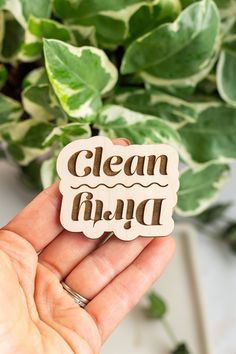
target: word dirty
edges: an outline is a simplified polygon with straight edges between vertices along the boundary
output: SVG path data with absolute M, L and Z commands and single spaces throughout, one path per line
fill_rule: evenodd
M 62 201 L 60 219 L 64 228 L 73 232 L 83 232 L 87 237 L 98 238 L 105 232 L 113 232 L 119 238 L 123 240 L 131 240 L 139 236 L 165 236 L 172 232 L 174 225 L 172 214 L 177 201 L 177 191 L 179 187 L 178 174 L 178 155 L 174 148 L 166 144 L 148 145 L 134 145 L 126 146 L 114 145 L 111 140 L 105 137 L 93 137 L 88 139 L 83 139 L 70 143 L 60 152 L 57 162 L 57 169 L 60 179 L 60 191 L 62 195 Z

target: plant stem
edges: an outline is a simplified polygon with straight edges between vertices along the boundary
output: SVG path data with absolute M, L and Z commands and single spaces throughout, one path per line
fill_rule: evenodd
M 172 327 L 169 322 L 166 318 L 162 318 L 161 321 L 162 324 L 166 332 L 173 343 L 174 347 L 175 346 L 178 344 L 178 340 L 174 332 Z

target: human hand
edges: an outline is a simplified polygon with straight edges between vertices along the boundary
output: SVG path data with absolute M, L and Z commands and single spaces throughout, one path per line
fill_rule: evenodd
M 7 354 L 70 354 L 74 353 L 85 354 L 98 353 L 102 344 L 121 320 L 138 302 L 142 296 L 163 271 L 174 252 L 175 244 L 171 237 L 155 238 L 140 237 L 130 242 L 125 242 L 113 237 L 104 243 L 105 235 L 97 240 L 88 239 L 82 233 L 71 233 L 63 229 L 59 220 L 61 197 L 57 183 L 41 193 L 22 211 L 8 224 L 0 232 L 0 354 Z M 63 288 L 61 284 L 62 280 L 70 287 L 90 301 L 84 310 L 73 300 Z M 113 144 L 127 145 L 126 141 L 122 139 L 114 139 Z M 42 251 L 38 257 L 38 251 Z

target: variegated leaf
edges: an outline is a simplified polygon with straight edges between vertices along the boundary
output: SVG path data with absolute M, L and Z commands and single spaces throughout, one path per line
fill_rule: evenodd
M 33 70 L 28 74 L 24 77 L 22 85 L 23 89 L 32 85 L 36 85 L 49 84 L 49 83 L 46 71 L 44 67 L 40 67 L 38 68 Z
M 96 30 L 96 39 L 99 45 L 103 47 L 112 49 L 123 43 L 127 43 L 141 35 L 148 32 L 162 23 L 166 21 L 173 21 L 179 13 L 181 8 L 179 0 L 159 0 L 152 3 L 148 1 L 118 1 L 114 2 L 110 1 L 98 3 L 95 1 L 91 1 L 91 5 L 89 8 L 87 0 L 80 2 L 76 17 L 75 12 L 71 13 L 69 23 L 77 24 L 85 26 L 93 26 Z
M 214 162 L 227 163 L 236 159 L 236 109 L 219 103 L 212 103 L 199 104 L 199 118 L 195 124 L 188 124 L 178 130 L 182 140 L 183 145 L 189 153 L 192 160 L 199 164 L 205 163 L 206 164 Z
M 81 118 L 93 115 L 102 104 L 101 96 L 110 91 L 114 86 L 117 80 L 117 70 L 102 50 L 92 47 L 83 47 L 77 48 L 57 40 L 45 40 L 44 45 L 44 49 L 47 71 L 49 79 L 60 102 L 63 108 L 67 114 L 75 118 Z
M 22 100 L 25 111 L 30 115 L 39 119 L 44 120 L 50 120 L 54 119 L 58 120 L 61 119 L 65 119 L 65 114 L 62 110 L 58 103 L 56 98 L 49 85 L 50 84 L 43 84 L 39 85 L 32 85 L 26 88 L 22 93 Z
M 72 31 L 70 31 L 69 27 L 62 24 L 54 20 L 49 19 L 39 18 L 32 16 L 29 17 L 28 23 L 27 30 L 34 36 L 41 39 L 44 38 L 49 38 L 58 39 L 65 42 L 71 42 L 71 43 L 75 42 L 75 39 L 73 35 Z
M 53 156 L 53 157 L 44 161 L 43 162 L 41 166 L 40 173 L 41 180 L 43 188 L 47 188 L 48 187 L 58 180 L 58 176 L 56 168 L 56 157 Z
M 71 124 L 62 125 L 54 128 L 44 141 L 43 144 L 45 147 L 50 146 L 55 143 L 59 143 L 61 145 L 59 146 L 64 146 L 74 140 L 84 138 L 89 138 L 91 135 L 91 130 L 89 124 L 77 123 L 69 123 Z
M 28 18 L 32 15 L 36 17 L 43 18 L 47 18 L 50 16 L 51 10 L 51 1 L 49 0 L 39 0 L 35 1 L 29 0 L 6 0 L 5 2 L 4 9 L 6 9 L 13 14 L 16 19 L 22 26 L 26 28 Z
M 223 100 L 232 105 L 236 107 L 236 34 L 228 37 L 224 44 L 220 57 L 218 64 L 217 71 L 217 85 L 219 93 Z
M 179 0 L 160 0 L 151 2 L 145 1 L 143 5 L 132 14 L 128 20 L 127 26 L 128 28 L 128 33 L 127 37 L 129 38 L 129 42 L 149 32 L 163 23 L 170 22 L 174 21 L 179 14 L 181 10 L 181 5 Z
M 5 13 L 2 19 L 2 25 L 0 22 L 0 27 L 3 26 L 3 28 L 1 31 L 2 42 L 1 43 L 1 51 L 0 56 L 2 60 L 6 62 L 9 61 L 15 60 L 20 50 L 22 44 L 24 40 L 24 30 L 23 28 L 15 19 L 10 13 Z
M 50 19 L 38 18 L 31 15 L 28 20 L 25 35 L 24 43 L 22 44 L 20 52 L 18 56 L 20 60 L 25 61 L 34 61 L 41 56 L 43 48 L 42 41 L 43 38 L 50 38 L 57 39 L 74 44 L 76 44 L 76 40 L 72 30 L 70 30 L 68 26 L 64 26 L 64 25 L 56 21 Z
M 216 198 L 222 188 L 228 180 L 229 174 L 229 169 L 228 165 L 212 164 L 200 170 L 195 171 L 188 169 L 183 172 L 180 177 L 180 188 L 178 194 L 178 201 L 176 211 L 179 214 L 185 216 L 191 216 L 199 214 L 209 207 Z
M 89 124 L 75 123 L 71 123 L 66 125 L 62 125 L 54 128 L 51 132 L 46 138 L 43 143 L 43 146 L 48 147 L 52 146 L 56 146 L 56 150 L 54 152 L 52 157 L 42 163 L 41 172 L 41 178 L 42 184 L 44 188 L 48 187 L 58 179 L 58 176 L 56 170 L 56 160 L 57 150 L 61 148 L 69 143 L 74 140 L 85 138 L 89 138 L 91 135 L 91 130 Z
M 219 45 L 218 40 L 220 20 L 219 13 L 216 6 L 212 0 L 203 0 L 186 8 L 180 15 L 175 22 L 161 26 L 133 42 L 127 50 L 123 59 L 121 70 L 123 74 L 126 74 L 138 72 L 144 80 L 154 85 L 161 86 L 193 86 L 208 74 L 214 63 L 216 51 Z
M 37 119 L 29 119 L 24 121 L 15 124 L 14 127 L 10 127 L 4 134 L 3 138 L 7 143 L 7 150 L 11 157 L 20 165 L 25 166 L 27 165 L 36 158 L 45 154 L 49 150 L 42 145 L 46 137 L 49 135 L 54 126 L 44 121 L 41 121 Z
M 118 1 L 110 0 L 97 1 L 95 0 L 82 0 L 78 1 L 68 0 L 54 0 L 53 3 L 55 12 L 57 16 L 63 19 L 74 18 L 86 18 L 95 16 L 103 12 L 111 11 L 118 12 L 126 9 L 141 3 L 142 5 L 144 2 L 144 0 L 116 0 Z
M 100 131 L 100 135 L 105 135 L 111 138 L 121 137 L 128 138 L 133 144 L 166 143 L 175 147 L 184 158 L 186 152 L 182 149 L 180 136 L 175 129 L 161 119 L 156 117 L 139 113 L 117 105 L 111 105 L 104 108 L 100 113 L 95 125 Z
M 187 123 L 194 123 L 198 116 L 197 110 L 194 105 L 178 98 L 169 95 L 163 92 L 155 90 L 131 89 L 126 89 L 124 90 L 120 90 L 120 92 L 115 92 L 113 102 L 121 105 L 131 110 L 139 112 L 144 114 L 156 116 L 172 124 L 175 128 L 179 128 Z
M 21 116 L 23 113 L 22 107 L 21 107 L 20 103 L 14 100 L 13 99 L 2 94 L 0 94 L 0 125 L 5 124 L 6 124 L 17 121 Z

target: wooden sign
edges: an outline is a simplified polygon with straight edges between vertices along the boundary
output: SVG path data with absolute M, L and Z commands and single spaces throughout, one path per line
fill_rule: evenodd
M 105 137 L 92 137 L 92 138 L 75 141 L 69 144 L 60 152 L 57 163 L 57 170 L 61 179 L 60 190 L 63 196 L 61 210 L 61 222 L 64 228 L 73 232 L 83 232 L 87 237 L 98 238 L 105 232 L 113 231 L 116 236 L 123 240 L 131 240 L 139 236 L 166 236 L 172 232 L 174 225 L 172 217 L 173 209 L 177 201 L 177 191 L 179 186 L 178 175 L 178 154 L 171 146 L 163 144 L 151 145 L 135 145 L 125 146 L 113 145 L 111 140 Z

